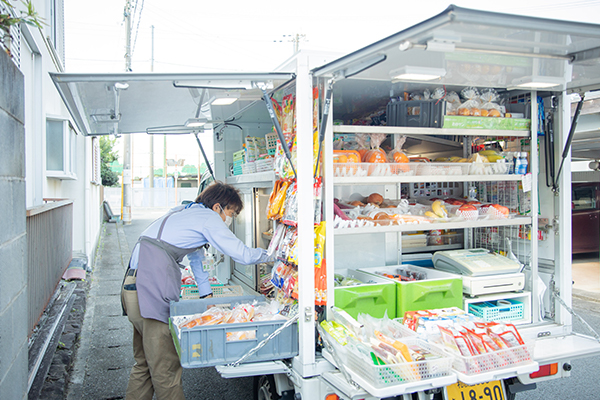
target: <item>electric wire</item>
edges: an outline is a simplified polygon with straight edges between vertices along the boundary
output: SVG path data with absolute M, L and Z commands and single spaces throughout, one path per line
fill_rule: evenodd
M 139 31 L 139 27 L 141 20 L 143 10 L 144 6 L 144 0 L 142 0 L 141 3 L 140 10 L 137 19 L 137 24 L 135 33 L 134 38 L 134 40 L 131 52 L 131 56 L 132 58 L 135 51 L 136 44 Z M 138 0 L 137 2 L 136 0 L 136 10 L 137 8 Z M 135 17 L 135 11 L 134 13 L 134 19 Z

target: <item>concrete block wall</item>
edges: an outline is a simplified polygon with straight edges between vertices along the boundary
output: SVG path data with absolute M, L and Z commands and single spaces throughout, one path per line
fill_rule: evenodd
M 25 163 L 24 106 L 24 77 L 4 51 L 0 51 L 0 222 L 2 229 L 0 229 L 0 399 L 27 399 L 28 373 L 28 336 L 27 325 L 28 317 L 27 274 L 26 208 L 25 195 Z

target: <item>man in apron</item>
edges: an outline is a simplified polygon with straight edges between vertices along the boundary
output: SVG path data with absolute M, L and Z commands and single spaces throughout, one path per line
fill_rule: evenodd
M 125 400 L 151 400 L 155 392 L 159 400 L 171 400 L 184 399 L 182 387 L 182 369 L 168 326 L 170 300 L 179 301 L 181 281 L 180 263 L 187 254 L 197 284 L 200 297 L 212 296 L 207 272 L 202 269 L 203 247 L 208 243 L 237 262 L 243 264 L 253 264 L 270 261 L 264 249 L 248 247 L 235 236 L 229 228 L 233 218 L 244 207 L 236 188 L 216 181 L 201 193 L 194 203 L 172 209 L 169 213 L 155 221 L 142 233 L 133 250 L 123 284 L 121 295 L 123 308 L 134 328 L 133 349 L 136 363 L 132 368 Z

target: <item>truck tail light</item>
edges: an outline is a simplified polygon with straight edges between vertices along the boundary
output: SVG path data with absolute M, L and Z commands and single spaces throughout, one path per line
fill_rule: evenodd
M 530 374 L 530 378 L 533 379 L 541 377 L 549 376 L 557 374 L 558 370 L 558 366 L 557 362 L 552 364 L 544 365 L 540 367 L 538 371 Z
M 325 400 L 339 400 L 339 396 L 336 394 L 330 394 L 325 397 Z

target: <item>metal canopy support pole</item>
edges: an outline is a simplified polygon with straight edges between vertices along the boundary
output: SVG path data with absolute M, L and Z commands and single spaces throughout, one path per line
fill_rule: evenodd
M 200 140 L 198 136 L 199 134 L 200 133 L 195 133 L 195 137 L 202 154 L 207 167 L 214 181 L 216 181 L 212 168 L 208 159 L 206 155 Z
M 564 165 L 565 160 L 569 154 L 573 137 L 575 132 L 578 120 L 584 100 L 585 96 L 586 95 L 582 94 L 579 103 L 578 103 L 573 117 L 571 123 L 568 137 L 562 154 L 562 158 L 560 166 L 558 172 L 556 176 L 556 181 L 560 180 L 560 176 Z M 556 190 L 556 186 L 554 189 Z
M 296 101 L 297 129 L 296 134 L 298 167 L 297 184 L 298 222 L 298 233 L 299 299 L 299 356 L 295 359 L 295 363 L 304 377 L 315 376 L 315 331 L 314 320 L 315 316 L 314 307 L 315 298 L 314 291 L 314 230 L 313 223 L 314 219 L 313 192 L 313 145 L 312 112 L 312 85 L 306 56 L 299 56 L 297 62 Z
M 332 79 L 328 81 L 326 90 L 324 96 L 324 107 L 319 134 L 318 141 L 319 139 L 319 146 L 314 174 L 315 178 L 318 174 L 320 160 L 321 156 L 322 146 L 325 135 L 325 130 L 327 126 L 331 105 L 331 101 L 333 93 L 333 87 L 334 81 Z
M 275 128 L 283 149 L 286 156 L 290 164 L 295 177 L 297 178 L 297 174 L 294 166 L 292 160 L 291 154 L 289 148 L 285 139 L 280 125 L 271 102 L 271 99 L 264 87 L 260 87 L 263 93 L 263 99 L 265 103 L 271 119 L 273 124 Z

